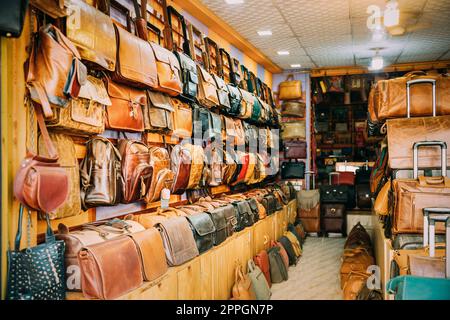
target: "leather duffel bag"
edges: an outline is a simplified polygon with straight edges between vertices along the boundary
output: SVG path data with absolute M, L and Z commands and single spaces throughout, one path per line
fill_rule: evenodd
M 147 91 L 148 99 L 148 115 L 145 127 L 146 131 L 161 133 L 170 133 L 174 129 L 175 113 L 174 107 L 168 95 L 159 92 L 153 91 Z
M 255 264 L 253 260 L 248 260 L 248 275 L 251 281 L 252 285 L 254 291 L 256 296 L 256 300 L 269 300 L 271 296 L 270 288 L 264 275 L 261 269 L 257 266 Z
M 348 249 L 344 250 L 343 259 L 340 270 L 341 288 L 343 288 L 348 279 L 352 272 L 360 272 L 364 273 L 367 272 L 367 268 L 375 264 L 374 257 L 364 248 L 358 248 L 354 249 Z
M 174 54 L 170 51 L 154 42 L 150 42 L 151 47 L 153 51 L 156 63 L 158 80 L 158 85 L 154 89 L 167 94 L 171 96 L 177 96 L 183 92 L 181 78 L 180 79 L 181 69 L 180 64 L 178 60 Z
M 268 254 L 266 250 L 263 250 L 257 254 L 253 259 L 256 265 L 260 268 L 264 275 L 269 286 L 270 288 L 272 284 L 271 280 L 270 269 L 269 257 Z
M 294 80 L 294 75 L 290 74 L 286 79 L 286 80 L 280 83 L 279 88 L 279 99 L 282 100 L 293 100 L 300 99 L 302 96 L 302 84 L 300 80 Z
M 198 94 L 197 98 L 201 105 L 206 106 L 204 107 L 212 108 L 219 105 L 219 101 L 217 93 L 217 87 L 215 82 L 213 76 L 200 66 L 197 64 L 197 68 L 199 76 Z
M 369 251 L 372 250 L 372 247 L 370 235 L 367 232 L 364 226 L 363 227 L 359 221 L 351 230 L 344 245 L 345 250 L 346 249 L 353 249 L 361 247 L 363 247 L 369 250 Z
M 88 298 L 92 298 L 108 300 L 117 298 L 141 286 L 143 282 L 141 262 L 133 240 L 130 237 L 122 237 L 84 247 L 78 254 L 81 273 L 81 279 L 83 295 Z
M 306 138 L 306 127 L 305 120 L 297 120 L 299 121 L 288 122 L 284 122 L 282 123 L 281 134 L 281 140 L 300 139 L 305 140 Z
M 187 215 L 186 218 L 192 231 L 199 253 L 201 254 L 211 249 L 214 245 L 215 232 L 216 232 L 215 226 L 210 216 L 206 213 L 199 212 L 192 215 Z
M 281 166 L 281 175 L 282 179 L 303 179 L 305 175 L 305 163 L 303 162 L 283 162 Z
M 283 142 L 284 148 L 284 157 L 287 159 L 305 159 L 307 156 L 307 145 L 306 141 L 294 140 L 287 140 Z
M 181 71 L 181 78 L 183 86 L 183 90 L 182 95 L 186 100 L 194 101 L 197 96 L 198 92 L 198 85 L 199 81 L 196 64 L 191 58 L 182 52 L 176 51 L 175 54 L 179 60 Z
M 360 292 L 365 288 L 367 288 L 366 284 L 368 279 L 370 276 L 370 274 L 355 271 L 350 273 L 348 278 L 343 285 L 343 294 L 344 300 L 357 300 L 357 298 Z
M 267 252 L 268 252 L 270 269 L 270 274 L 272 283 L 280 283 L 284 281 L 288 280 L 288 272 L 285 264 L 283 261 L 283 259 L 280 254 L 280 247 L 276 246 L 272 246 Z
M 113 25 L 116 31 L 117 51 L 117 59 L 115 72 L 112 75 L 112 79 L 123 84 L 141 88 L 158 88 L 158 73 L 155 55 L 149 42 L 141 39 L 119 26 Z
M 302 118 L 305 117 L 306 105 L 304 102 L 298 101 L 284 101 L 282 104 L 281 108 L 281 112 L 283 116 L 293 116 Z
M 256 296 L 253 288 L 252 283 L 248 275 L 244 274 L 242 269 L 242 265 L 238 264 L 235 271 L 235 282 L 232 289 L 232 300 L 256 300 Z
M 178 138 L 182 139 L 187 138 L 191 138 L 193 129 L 192 116 L 192 108 L 186 103 L 174 98 L 170 100 L 173 107 L 173 114 L 172 112 L 173 120 L 173 135 Z
M 190 175 L 192 159 L 191 153 L 189 148 L 187 148 L 182 144 L 178 144 L 173 147 L 171 154 L 171 169 L 174 174 L 174 180 L 170 191 L 174 194 L 183 194 L 188 186 Z
M 71 6 L 76 6 L 77 10 L 77 23 L 73 23 L 72 18 L 67 18 L 66 29 L 67 38 L 72 41 L 77 48 L 82 59 L 96 64 L 109 71 L 114 71 L 116 66 L 116 57 L 117 53 L 116 36 L 113 23 L 110 17 L 81 0 L 70 0 Z
M 199 253 L 193 233 L 185 217 L 170 217 L 172 218 L 162 220 L 157 226 L 163 240 L 167 262 L 169 266 L 177 266 L 183 264 L 199 255 Z

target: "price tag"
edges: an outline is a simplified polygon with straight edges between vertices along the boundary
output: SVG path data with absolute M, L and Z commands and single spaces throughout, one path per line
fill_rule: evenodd
M 170 189 L 166 188 L 163 188 L 161 192 L 161 208 L 164 209 L 169 207 L 170 197 L 170 193 L 171 195 Z

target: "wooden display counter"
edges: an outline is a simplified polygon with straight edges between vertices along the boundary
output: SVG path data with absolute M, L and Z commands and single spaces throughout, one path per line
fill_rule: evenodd
M 244 266 L 244 270 L 247 271 L 247 261 L 255 256 L 261 250 L 268 249 L 270 240 L 279 239 L 285 231 L 290 220 L 290 215 L 297 210 L 296 200 L 293 200 L 281 210 L 259 221 L 252 226 L 236 233 L 220 245 L 215 247 L 183 265 L 169 268 L 168 272 L 160 278 L 151 282 L 146 282 L 139 288 L 119 298 L 119 300 L 226 300 L 230 298 L 234 279 L 235 268 L 238 262 Z M 73 300 L 86 299 L 81 292 L 67 292 L 67 300 Z

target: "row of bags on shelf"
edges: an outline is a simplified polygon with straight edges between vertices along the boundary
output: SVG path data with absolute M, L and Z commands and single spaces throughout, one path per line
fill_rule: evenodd
M 33 299 L 64 299 L 66 290 L 82 290 L 87 298 L 113 299 L 141 286 L 144 280 L 151 281 L 163 275 L 170 266 L 178 266 L 221 243 L 234 233 L 251 226 L 257 221 L 282 209 L 292 198 L 292 186 L 280 186 L 274 185 L 265 189 L 255 189 L 244 194 L 224 195 L 218 199 L 204 198 L 193 204 L 172 208 L 159 208 L 157 212 L 140 214 L 119 219 L 89 223 L 81 226 L 80 230 L 71 230 L 63 224 L 58 225 L 58 234 L 54 235 L 47 217 L 47 226 L 46 241 L 38 246 L 19 251 L 22 227 L 18 229 L 15 251 L 9 251 L 10 258 L 8 295 L 9 299 L 21 299 L 25 293 Z M 21 227 L 23 210 L 21 205 L 19 223 Z M 28 270 L 36 270 L 34 274 L 29 274 Z
M 296 265 L 302 254 L 303 245 L 306 238 L 306 233 L 300 220 L 296 221 L 295 225 L 289 223 L 282 237 L 277 241 L 271 240 L 269 244 L 269 248 L 258 253 L 253 259 L 248 261 L 248 274 L 245 274 L 241 265 L 238 265 L 235 271 L 235 283 L 232 290 L 232 300 L 269 300 L 271 296 L 271 289 L 272 283 L 280 283 L 289 280 L 288 272 L 289 266 Z

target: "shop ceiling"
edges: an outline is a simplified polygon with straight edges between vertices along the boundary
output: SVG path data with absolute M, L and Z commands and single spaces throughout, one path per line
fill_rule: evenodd
M 323 68 L 341 66 L 368 66 L 378 47 L 385 61 L 385 65 L 426 61 L 450 60 L 450 0 L 398 0 L 400 12 L 400 26 L 405 29 L 404 34 L 395 36 L 387 32 L 383 40 L 374 39 L 373 34 L 367 27 L 368 14 L 366 9 L 371 5 L 376 5 L 384 9 L 386 0 L 243 0 L 243 3 L 229 4 L 224 0 L 199 0 L 205 5 L 283 70 L 298 69 L 298 64 L 305 69 Z M 272 31 L 271 36 L 260 36 L 257 31 Z M 289 51 L 289 55 L 279 55 L 278 51 Z

